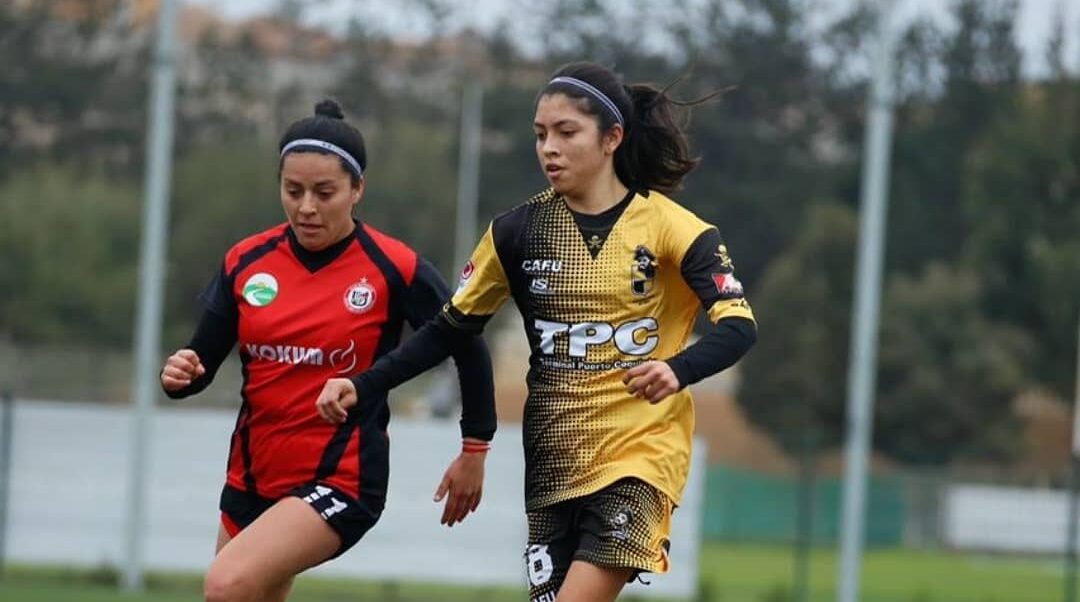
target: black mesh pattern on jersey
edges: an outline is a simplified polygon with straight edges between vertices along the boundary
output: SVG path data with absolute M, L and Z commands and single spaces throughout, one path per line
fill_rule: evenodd
M 522 313 L 533 351 L 528 379 L 529 397 L 524 410 L 523 427 L 526 467 L 525 493 L 527 501 L 540 503 L 566 487 L 578 465 L 590 463 L 590 448 L 578 444 L 595 425 L 567 419 L 566 415 L 575 401 L 563 394 L 577 374 L 571 370 L 553 369 L 543 363 L 568 354 L 566 337 L 554 337 L 555 352 L 550 355 L 535 351 L 541 347 L 536 321 L 572 323 L 586 313 L 571 309 L 581 302 L 580 295 L 587 268 L 573 259 L 575 249 L 590 259 L 574 219 L 560 198 L 549 191 L 530 201 L 529 219 L 525 226 L 521 270 L 526 276 L 526 306 Z M 545 292 L 529 294 L 542 286 Z
M 526 299 L 519 302 L 533 352 L 528 379 L 529 397 L 525 407 L 523 426 L 526 463 L 526 498 L 531 507 L 552 502 L 578 486 L 585 468 L 595 466 L 602 449 L 602 435 L 612 429 L 602 408 L 615 400 L 593 385 L 597 371 L 577 367 L 577 362 L 594 363 L 604 359 L 591 349 L 572 349 L 566 332 L 555 336 L 547 343 L 552 353 L 545 353 L 536 322 L 582 324 L 604 319 L 620 306 L 609 293 L 617 287 L 628 286 L 629 263 L 625 270 L 613 269 L 604 254 L 622 246 L 620 229 L 612 229 L 602 250 L 594 256 L 588 248 L 573 214 L 553 191 L 549 190 L 533 198 L 528 205 L 528 217 L 522 233 L 520 266 L 515 266 L 526 276 L 515 297 Z

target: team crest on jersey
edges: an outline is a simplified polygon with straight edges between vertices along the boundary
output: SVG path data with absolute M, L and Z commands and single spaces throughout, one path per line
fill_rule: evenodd
M 242 290 L 242 297 L 251 305 L 257 307 L 264 307 L 270 304 L 276 297 L 279 291 L 279 286 L 275 277 L 268 273 L 261 272 L 253 275 L 244 283 Z
M 644 245 L 638 245 L 635 250 L 633 263 L 631 269 L 631 289 L 633 294 L 637 296 L 646 296 L 651 293 L 653 286 L 657 268 L 656 256 Z
M 623 507 L 608 519 L 610 528 L 606 536 L 625 541 L 629 538 L 629 533 L 634 516 L 633 511 L 628 507 Z
M 369 284 L 365 278 L 349 287 L 346 292 L 344 299 L 345 306 L 349 311 L 357 314 L 364 313 L 371 309 L 374 305 L 376 297 L 376 290 Z
M 717 251 L 714 255 L 725 269 L 730 270 L 734 269 L 733 263 L 728 253 L 726 244 L 721 243 L 718 247 Z

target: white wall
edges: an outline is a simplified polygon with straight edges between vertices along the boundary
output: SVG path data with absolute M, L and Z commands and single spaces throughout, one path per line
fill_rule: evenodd
M 1062 554 L 1066 547 L 1067 515 L 1067 497 L 1064 491 L 1044 489 L 1026 489 L 992 486 L 959 485 L 946 488 L 943 509 L 944 540 L 948 546 L 956 548 L 1013 552 Z
M 445 468 L 461 446 L 456 421 L 434 422 L 394 419 L 391 424 L 391 478 L 387 507 L 380 522 L 345 556 L 315 570 L 321 574 L 366 578 L 466 584 L 526 586 L 523 554 L 526 532 L 522 498 L 523 464 L 519 426 L 503 424 L 488 459 L 484 500 L 478 512 L 451 530 L 438 524 L 442 509 L 431 498 Z M 128 473 L 129 419 L 127 409 L 87 404 L 36 402 L 16 402 L 8 517 L 7 559 L 21 563 L 58 563 L 87 566 L 123 564 Z M 202 571 L 211 559 L 218 522 L 217 502 L 224 476 L 226 452 L 236 413 L 173 406 L 159 409 L 153 421 L 149 519 L 145 529 L 148 568 Z M 630 586 L 637 594 L 691 597 L 696 590 L 705 469 L 705 450 L 698 440 L 690 481 L 681 508 L 674 514 L 671 573 L 652 577 L 650 587 Z

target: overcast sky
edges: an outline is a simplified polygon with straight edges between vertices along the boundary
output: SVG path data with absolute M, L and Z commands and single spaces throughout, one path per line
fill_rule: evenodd
M 1061 9 L 1065 16 L 1067 45 L 1066 50 L 1067 62 L 1074 74 L 1080 72 L 1080 0 L 1020 0 L 1019 21 L 1016 28 L 1018 40 L 1024 52 L 1024 71 L 1029 75 L 1040 75 L 1046 71 L 1045 50 L 1053 23 Z M 416 24 L 408 19 L 407 2 L 384 0 L 322 0 L 312 12 L 315 19 L 328 22 L 343 22 L 354 16 L 375 22 L 380 29 L 399 31 L 404 35 L 417 35 Z M 473 9 L 465 12 L 462 23 L 486 30 L 505 17 L 529 4 L 518 0 L 472 0 Z M 274 0 L 181 0 L 213 7 L 229 18 L 241 18 L 269 11 L 279 3 Z M 897 0 L 897 18 L 903 23 L 921 15 L 930 15 L 947 23 L 949 2 L 945 0 Z M 822 0 L 841 11 L 860 0 Z

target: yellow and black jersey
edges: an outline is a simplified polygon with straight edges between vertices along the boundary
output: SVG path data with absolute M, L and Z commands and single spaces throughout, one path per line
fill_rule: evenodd
M 631 192 L 618 205 L 601 215 L 581 215 L 570 210 L 560 195 L 549 189 L 493 220 L 463 271 L 457 292 L 444 309 L 443 319 L 462 331 L 477 332 L 507 299 L 512 297 L 522 316 L 531 351 L 523 429 L 526 464 L 526 500 L 529 510 L 588 494 L 630 475 L 651 483 L 678 503 L 688 475 L 694 417 L 691 395 L 685 388 L 656 405 L 630 395 L 622 381 L 624 370 L 646 360 L 668 360 L 683 350 L 701 306 L 714 323 L 727 318 L 754 319 L 719 231 L 659 192 Z

